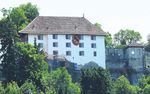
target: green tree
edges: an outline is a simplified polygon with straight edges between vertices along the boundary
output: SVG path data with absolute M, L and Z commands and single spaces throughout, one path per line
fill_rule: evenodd
M 81 92 L 78 84 L 76 82 L 75 84 L 70 82 L 68 88 L 67 94 L 80 94 L 80 92 Z
M 41 79 L 44 73 L 48 72 L 48 65 L 44 60 L 44 56 L 38 53 L 37 54 L 37 49 L 35 49 L 32 45 L 25 43 L 16 43 L 16 47 L 18 51 L 19 54 L 17 55 L 19 56 L 17 60 L 18 61 L 17 65 L 18 64 L 17 66 L 19 71 L 18 71 L 16 75 L 17 75 L 17 81 L 20 86 L 22 84 L 28 79 L 32 80 L 35 85 L 39 88 L 42 89 L 41 83 L 40 79 Z
M 142 90 L 142 94 L 149 94 L 150 92 L 149 88 L 150 90 L 150 76 L 146 77 L 145 77 L 139 81 L 139 86 Z
M 4 88 L 1 82 L 0 83 L 0 94 L 4 94 L 5 92 Z
M 150 76 L 146 77 L 144 77 L 144 78 L 139 80 L 139 87 L 143 89 L 146 85 L 150 84 Z
M 92 61 L 83 65 L 82 69 L 94 68 L 98 68 L 100 66 L 98 64 Z
M 23 4 L 19 6 L 24 12 L 24 14 L 27 19 L 28 23 L 30 23 L 35 17 L 39 16 L 38 7 L 35 5 L 30 4 L 32 3 L 26 3 L 28 4 Z
M 131 43 L 133 41 L 138 41 L 142 38 L 139 32 L 135 32 L 134 30 L 125 29 L 127 30 L 121 30 L 117 33 L 114 35 L 115 44 L 118 45 L 127 45 Z
M 145 86 L 143 90 L 143 94 L 150 94 L 150 85 L 149 84 Z
M 130 85 L 130 83 L 126 77 L 124 76 L 120 76 L 115 82 L 115 88 L 116 94 L 140 94 L 139 91 L 140 93 L 140 88 L 139 87 Z
M 16 82 L 10 82 L 12 83 L 8 83 L 6 88 L 5 89 L 5 94 L 20 94 L 20 89 Z
M 2 60 L 2 66 L 3 68 L 2 73 L 6 80 L 6 82 L 11 82 L 9 81 L 13 80 L 15 81 L 16 79 L 16 75 L 14 75 L 16 71 L 16 59 L 15 61 L 16 52 L 14 46 L 17 40 L 18 40 L 17 33 L 14 29 L 14 25 L 11 23 L 9 18 L 4 18 L 0 20 L 0 34 L 1 46 L 2 46 L 0 50 L 0 51 L 2 54 L 2 56 L 0 57 Z
M 21 94 L 37 94 L 37 88 L 36 87 L 31 81 L 27 80 L 20 88 L 21 92 Z
M 0 59 L 2 59 L 2 66 L 3 68 L 2 73 L 6 80 L 4 81 L 7 83 L 13 81 L 17 81 L 17 77 L 16 73 L 19 71 L 17 71 L 18 65 L 17 67 L 18 61 L 18 55 L 16 47 L 15 49 L 15 44 L 18 40 L 19 41 L 18 31 L 19 31 L 25 26 L 38 15 L 38 10 L 35 5 L 33 5 L 30 3 L 23 5 L 18 6 L 20 7 L 15 7 L 8 10 L 4 8 L 0 11 L 2 12 L 4 16 L 0 21 L 0 39 L 2 47 L 1 46 L 0 52 L 2 52 L 2 57 L 1 55 Z M 34 15 L 31 16 L 32 13 L 29 12 L 34 12 Z
M 105 47 L 112 47 L 113 46 L 112 41 L 112 36 L 109 32 L 105 32 L 107 33 L 105 37 Z
M 146 44 L 145 49 L 146 51 L 150 52 L 150 34 L 149 34 L 147 39 L 148 43 Z
M 100 30 L 102 25 L 98 23 L 93 24 L 98 28 L 99 28 Z
M 82 93 L 85 94 L 114 94 L 114 91 L 112 81 L 110 75 L 108 71 L 100 67 L 98 68 L 93 68 L 83 69 L 81 73 L 81 80 L 80 84 L 81 82 Z
M 45 87 L 45 92 L 52 92 L 48 94 L 80 94 L 80 89 L 78 85 L 73 83 L 72 82 L 72 81 L 71 77 L 65 68 L 59 68 L 56 70 L 49 73 L 51 74 L 44 74 L 48 76 L 43 76 L 42 80 L 43 84 L 43 87 Z
M 8 10 L 4 8 L 0 11 L 2 12 L 4 16 L 9 17 L 15 28 L 14 29 L 18 32 L 21 30 L 28 24 L 36 17 L 39 15 L 38 9 L 36 5 L 32 5 L 31 3 L 26 3 L 28 4 L 23 4 L 17 7 L 9 8 Z

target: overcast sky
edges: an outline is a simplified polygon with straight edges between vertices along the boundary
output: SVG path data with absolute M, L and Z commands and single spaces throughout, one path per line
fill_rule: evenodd
M 82 17 L 84 12 L 85 18 L 86 18 L 93 23 L 95 23 L 97 22 L 101 24 L 104 31 L 107 31 L 113 34 L 117 32 L 121 29 L 132 29 L 141 33 L 143 40 L 146 40 L 146 36 L 150 33 L 150 0 L 6 0 L 0 0 L 0 9 L 5 8 L 13 7 L 17 6 L 21 4 L 26 4 L 24 3 L 30 2 L 37 5 L 39 9 L 40 15 L 45 16 L 73 16 Z M 1 17 L 1 13 L 0 15 Z

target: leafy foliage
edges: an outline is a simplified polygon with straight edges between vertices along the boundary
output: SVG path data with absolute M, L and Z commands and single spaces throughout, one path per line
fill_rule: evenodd
M 65 68 L 60 68 L 56 70 L 51 72 L 50 74 L 47 74 L 47 76 L 43 76 L 42 80 L 43 84 L 44 88 L 45 86 L 45 91 L 47 92 L 51 91 L 52 94 L 56 94 L 54 93 L 59 94 L 80 94 L 80 89 L 78 85 L 73 83 L 72 82 L 71 76 L 70 76 Z
M 19 81 L 17 75 L 19 71 L 18 70 L 18 63 L 19 55 L 18 51 L 15 47 L 16 42 L 20 41 L 19 40 L 18 31 L 19 31 L 30 22 L 38 15 L 38 11 L 37 7 L 33 5 L 30 3 L 23 5 L 18 6 L 20 7 L 15 7 L 11 9 L 8 10 L 4 8 L 0 11 L 2 12 L 4 16 L 0 21 L 0 39 L 2 47 L 1 46 L 0 52 L 2 52 L 2 57 L 1 55 L 0 59 L 2 59 L 2 66 L 3 68 L 2 73 L 5 78 L 5 82 L 7 83 L 13 81 Z M 32 13 L 29 12 L 33 12 L 35 14 L 31 16 Z
M 124 76 L 120 76 L 115 82 L 115 84 L 116 94 L 139 94 L 140 88 L 139 87 L 130 85 L 130 83 L 126 77 Z
M 145 86 L 143 90 L 143 94 L 150 94 L 150 85 L 149 84 Z
M 1 82 L 0 83 L 0 94 L 4 94 L 5 92 L 4 88 Z
M 14 30 L 18 31 L 17 32 L 21 30 L 29 23 L 36 17 L 39 15 L 38 9 L 36 5 L 32 5 L 31 3 L 26 3 L 28 4 L 23 4 L 17 7 L 14 7 L 7 10 L 7 9 L 4 8 L 0 11 L 3 13 L 4 17 L 9 18 L 12 23 L 14 26 Z
M 114 92 L 112 81 L 109 73 L 107 73 L 109 72 L 103 69 L 104 68 L 99 67 L 99 68 L 83 69 L 81 73 L 81 80 L 80 84 L 81 82 L 82 93 L 85 94 L 113 94 Z
M 148 40 L 147 38 L 148 43 L 146 44 L 145 49 L 146 51 L 150 52 L 150 35 L 148 35 Z
M 101 29 L 101 24 L 97 23 L 94 24 L 97 28 Z
M 28 79 L 20 88 L 22 94 L 37 94 L 36 86 L 30 81 Z
M 16 51 L 14 46 L 16 41 L 18 40 L 17 33 L 14 29 L 14 24 L 13 26 L 12 22 L 9 21 L 9 18 L 3 18 L 0 22 L 0 34 L 1 42 L 2 48 L 1 46 L 0 52 L 2 52 L 2 57 L 1 55 L 2 63 L 3 70 L 2 71 L 3 75 L 6 79 L 6 82 L 10 82 L 11 80 L 15 81 L 16 79 L 16 75 L 14 75 L 16 71 L 16 67 L 15 69 L 16 63 L 15 57 L 16 55 Z
M 94 68 L 98 68 L 100 66 L 98 64 L 92 61 L 83 65 L 82 69 Z
M 20 89 L 16 82 L 10 82 L 12 83 L 8 83 L 6 89 L 5 90 L 5 94 L 20 94 Z
M 142 38 L 139 32 L 135 32 L 134 30 L 125 29 L 127 30 L 121 30 L 117 33 L 114 35 L 114 38 L 116 45 L 127 45 L 131 43 L 133 41 L 138 41 Z
M 16 47 L 18 50 L 19 55 L 18 62 L 18 69 L 19 67 L 18 71 L 19 70 L 18 74 L 16 74 L 18 79 L 17 80 L 17 81 L 20 85 L 24 83 L 26 81 L 24 80 L 30 79 L 38 86 L 40 87 L 40 78 L 42 78 L 43 72 L 47 72 L 48 70 L 48 65 L 44 60 L 44 56 L 43 56 L 38 53 L 37 52 L 37 51 L 32 45 L 24 43 L 16 43 Z
M 142 90 L 142 93 L 145 94 L 149 94 L 150 92 L 150 75 L 149 77 L 145 77 L 139 81 L 139 86 Z
M 105 46 L 108 47 L 112 47 L 113 46 L 112 41 L 112 35 L 108 32 L 106 32 L 105 41 Z

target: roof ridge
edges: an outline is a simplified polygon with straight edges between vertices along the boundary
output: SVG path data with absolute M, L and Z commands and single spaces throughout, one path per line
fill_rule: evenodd
M 83 18 L 85 17 L 75 16 L 46 16 L 42 15 L 44 16 L 41 15 L 36 17 L 51 17 L 64 18 Z

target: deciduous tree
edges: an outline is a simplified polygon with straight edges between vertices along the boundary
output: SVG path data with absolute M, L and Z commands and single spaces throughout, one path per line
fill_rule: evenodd
M 139 32 L 135 32 L 134 30 L 125 29 L 127 30 L 121 30 L 117 33 L 114 35 L 115 44 L 118 45 L 127 45 L 131 43 L 133 41 L 140 41 L 141 37 L 142 38 Z
M 21 94 L 20 89 L 16 82 L 10 82 L 12 83 L 8 83 L 6 88 L 5 89 L 5 94 L 20 94 L 20 92 Z
M 21 93 L 22 94 L 37 94 L 37 90 L 36 86 L 32 83 L 33 82 L 28 80 L 20 87 Z
M 139 93 L 140 89 L 138 86 L 134 86 L 130 85 L 130 83 L 126 77 L 124 76 L 120 76 L 115 82 L 115 88 L 116 94 L 141 94 Z
M 65 68 L 58 68 L 58 69 L 51 72 L 49 73 L 51 74 L 45 74 L 48 76 L 43 76 L 42 80 L 43 84 L 43 87 L 45 87 L 45 92 L 52 92 L 49 94 L 80 94 L 80 89 L 78 85 L 79 84 L 76 84 L 72 83 L 72 81 L 71 77 Z
M 36 84 L 37 87 L 42 88 L 40 80 L 42 78 L 43 74 L 44 73 L 48 72 L 48 65 L 44 60 L 44 56 L 38 53 L 37 54 L 37 49 L 35 49 L 32 45 L 25 43 L 16 43 L 16 47 L 18 55 L 17 64 L 18 70 L 17 68 L 18 72 L 15 74 L 17 75 L 16 79 L 17 77 L 16 83 L 17 81 L 20 86 L 22 84 L 28 79 L 32 80 L 34 84 Z
M 109 47 L 108 48 L 113 46 L 112 41 L 112 35 L 108 32 L 106 32 L 105 41 L 105 47 Z
M 150 52 L 150 35 L 149 33 L 147 40 L 148 41 L 145 47 L 145 50 L 149 52 Z
M 81 82 L 82 93 L 85 94 L 114 94 L 114 91 L 112 82 L 109 72 L 104 69 L 100 67 L 99 68 L 83 69 L 81 73 L 81 80 L 80 84 Z
M 0 39 L 2 47 L 0 48 L 0 52 L 2 52 L 2 55 L 0 59 L 2 59 L 2 66 L 3 68 L 2 73 L 6 80 L 4 81 L 6 82 L 17 81 L 17 77 L 16 73 L 19 71 L 17 71 L 18 57 L 17 49 L 15 48 L 15 44 L 18 40 L 19 41 L 18 31 L 19 31 L 25 26 L 38 15 L 38 10 L 36 6 L 31 4 L 32 3 L 27 3 L 29 4 L 20 5 L 19 7 L 15 7 L 8 10 L 3 8 L 1 12 L 2 12 L 4 16 L 0 21 Z M 33 13 L 35 15 L 30 15 Z

